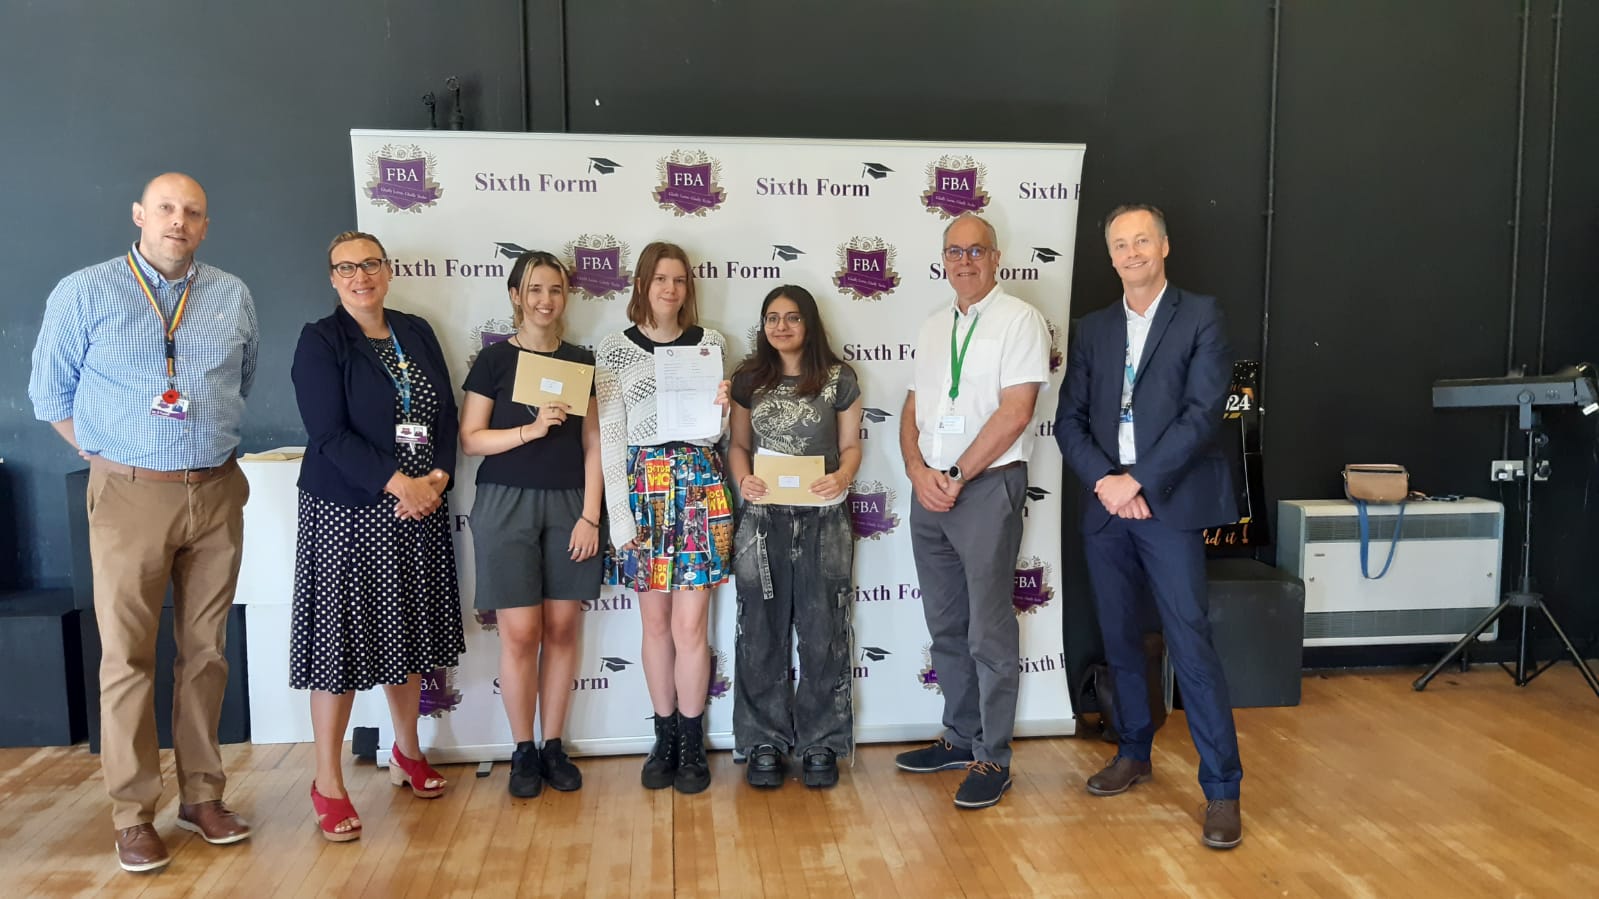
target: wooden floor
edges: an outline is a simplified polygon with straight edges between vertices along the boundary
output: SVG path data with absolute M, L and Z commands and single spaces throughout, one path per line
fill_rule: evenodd
M 1442 676 L 1422 695 L 1409 690 L 1414 671 L 1307 676 L 1299 708 L 1243 710 L 1237 716 L 1246 775 L 1243 791 L 1245 843 L 1231 853 L 1208 850 L 1197 840 L 1200 805 L 1192 746 L 1179 715 L 1160 732 L 1155 751 L 1156 780 L 1120 797 L 1092 798 L 1081 785 L 1109 753 L 1105 744 L 1077 739 L 1026 739 L 1016 743 L 1013 789 L 996 808 L 968 813 L 950 804 L 961 773 L 914 776 L 896 771 L 891 746 L 866 746 L 832 792 L 808 791 L 795 782 L 768 794 L 747 789 L 728 752 L 713 753 L 713 787 L 693 798 L 639 788 L 637 757 L 580 760 L 586 783 L 580 792 L 513 801 L 505 791 L 505 767 L 480 780 L 466 767 L 447 769 L 452 789 L 438 801 L 415 800 L 369 766 L 352 767 L 347 777 L 366 832 L 357 843 L 327 844 L 316 834 L 308 801 L 310 746 L 225 746 L 231 804 L 255 823 L 255 837 L 232 847 L 212 847 L 176 827 L 170 753 L 163 753 L 169 788 L 156 822 L 175 857 L 159 874 L 133 875 L 118 870 L 98 762 L 83 748 L 0 751 L 0 868 L 10 896 L 447 896 L 1198 896 L 1560 897 L 1599 894 L 1599 702 L 1567 665 L 1521 690 L 1491 667 Z

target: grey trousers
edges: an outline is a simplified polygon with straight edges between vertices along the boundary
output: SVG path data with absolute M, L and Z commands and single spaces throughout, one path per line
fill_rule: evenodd
M 979 476 L 964 487 L 954 507 L 946 513 L 929 512 L 913 499 L 910 518 L 913 554 L 920 584 L 924 613 L 932 640 L 931 659 L 944 700 L 943 722 L 948 740 L 957 747 L 971 749 L 976 759 L 1009 767 L 1019 680 L 1019 628 L 1013 604 L 1014 572 L 1022 534 L 1022 512 L 1028 484 L 1025 464 Z
M 817 508 L 746 504 L 736 532 L 734 558 L 737 604 L 733 723 L 736 748 L 747 754 L 759 744 L 771 744 L 784 752 L 825 746 L 839 756 L 849 756 L 853 750 L 852 609 L 853 534 L 846 505 Z M 797 684 L 791 679 L 791 635 L 797 635 Z

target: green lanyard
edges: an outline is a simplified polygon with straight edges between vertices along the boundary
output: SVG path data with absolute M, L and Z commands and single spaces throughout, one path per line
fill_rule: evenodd
M 959 312 L 954 310 L 951 335 L 951 372 L 952 380 L 949 396 L 952 400 L 958 397 L 962 371 L 967 352 L 976 326 L 980 317 L 980 312 L 974 315 L 973 320 L 965 338 L 961 343 L 958 353 L 956 347 L 956 335 L 958 330 Z

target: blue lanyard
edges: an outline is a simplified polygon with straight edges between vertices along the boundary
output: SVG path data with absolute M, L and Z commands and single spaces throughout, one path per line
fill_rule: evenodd
M 400 372 L 397 376 L 385 361 L 383 364 L 401 399 L 404 416 L 409 419 L 411 411 L 412 389 L 412 379 L 409 370 L 409 363 L 391 326 L 390 339 L 395 351 Z

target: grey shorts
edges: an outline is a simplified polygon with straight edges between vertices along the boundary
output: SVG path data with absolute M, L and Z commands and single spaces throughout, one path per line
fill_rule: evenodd
M 603 553 L 599 553 L 581 562 L 572 561 L 568 547 L 572 529 L 582 515 L 583 493 L 582 489 L 556 490 L 523 488 L 479 483 L 470 517 L 476 580 L 474 608 L 484 610 L 537 606 L 546 598 L 564 600 L 594 600 L 599 596 Z

